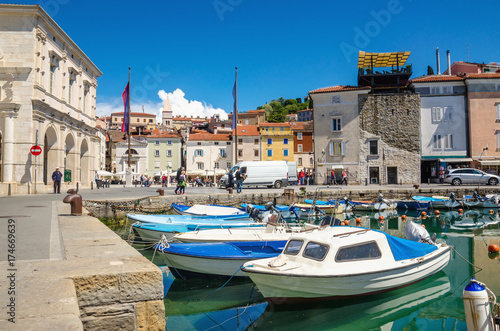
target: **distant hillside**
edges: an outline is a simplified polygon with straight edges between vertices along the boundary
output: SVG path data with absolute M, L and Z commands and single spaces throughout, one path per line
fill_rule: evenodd
M 302 102 L 302 98 L 290 99 L 284 99 L 281 97 L 276 100 L 272 100 L 269 104 L 267 103 L 261 106 L 257 107 L 258 110 L 262 109 L 266 110 L 266 117 L 268 122 L 286 122 L 286 115 L 290 114 L 294 114 L 303 109 L 308 109 L 312 107 L 312 100 L 308 99 Z

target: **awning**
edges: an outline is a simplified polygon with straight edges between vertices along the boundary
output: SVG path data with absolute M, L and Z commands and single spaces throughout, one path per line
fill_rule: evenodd
M 112 173 L 104 170 L 98 170 L 97 173 L 98 176 L 109 177 L 116 175 Z
M 482 165 L 500 165 L 500 160 L 479 160 L 479 161 L 481 164 Z
M 437 160 L 440 162 L 453 163 L 462 163 L 471 162 L 473 161 L 472 158 L 442 158 Z

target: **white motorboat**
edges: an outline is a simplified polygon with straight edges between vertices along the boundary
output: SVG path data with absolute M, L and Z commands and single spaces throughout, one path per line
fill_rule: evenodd
M 275 258 L 250 261 L 244 264 L 243 269 L 257 286 L 267 300 L 276 303 L 294 302 L 299 301 L 350 298 L 354 296 L 370 295 L 398 289 L 420 281 L 442 270 L 449 263 L 451 247 L 441 244 L 429 244 L 398 238 L 379 231 L 342 226 L 325 228 L 320 231 L 314 231 L 308 234 L 297 234 L 290 238 L 282 254 Z

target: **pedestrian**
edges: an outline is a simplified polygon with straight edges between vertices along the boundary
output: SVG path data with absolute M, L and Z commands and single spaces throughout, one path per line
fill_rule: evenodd
M 304 185 L 304 180 L 305 174 L 302 168 L 301 171 L 299 173 L 299 181 L 300 185 Z
M 234 176 L 236 181 L 236 189 L 237 193 L 241 193 L 242 189 L 242 185 L 243 181 L 244 180 L 243 175 L 241 172 L 240 167 L 237 167 L 237 170 Z
M 59 170 L 59 167 L 56 167 L 55 171 L 53 172 L 52 177 L 54 189 L 54 194 L 58 193 L 59 194 L 60 194 L 60 190 L 61 184 L 62 174 Z
M 342 185 L 345 181 L 346 186 L 348 186 L 348 180 L 346 171 L 344 170 L 342 174 L 342 180 L 340 185 Z
M 305 175 L 305 185 L 309 185 L 309 180 L 310 174 L 308 170 Z
M 180 181 L 180 177 L 184 169 L 185 168 L 181 166 L 177 171 L 175 179 L 176 179 L 176 185 L 175 194 L 179 194 L 180 192 L 180 184 L 179 186 Z
M 166 182 L 167 178 L 164 174 L 162 177 L 162 187 L 165 187 L 166 186 Z
M 180 189 L 179 194 L 186 195 L 185 191 L 186 183 L 186 178 L 185 171 L 183 170 L 180 175 L 179 180 L 180 181 L 179 184 Z
M 336 178 L 335 171 L 336 170 L 332 169 L 331 174 L 331 185 L 335 185 L 336 183 Z
M 97 189 L 99 189 L 98 180 L 99 182 L 99 176 L 96 170 L 95 173 L 95 181 Z
M 228 174 L 228 182 L 226 188 L 226 189 L 229 188 L 234 188 L 234 180 L 233 169 L 231 169 Z

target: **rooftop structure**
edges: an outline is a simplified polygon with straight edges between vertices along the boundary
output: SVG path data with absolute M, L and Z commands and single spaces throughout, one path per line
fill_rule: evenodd
M 358 86 L 371 86 L 372 93 L 377 92 L 391 92 L 395 90 L 398 92 L 407 85 L 408 80 L 412 73 L 412 68 L 411 64 L 405 65 L 408 58 L 411 52 L 399 52 L 377 53 L 366 52 L 360 51 L 358 61 Z

